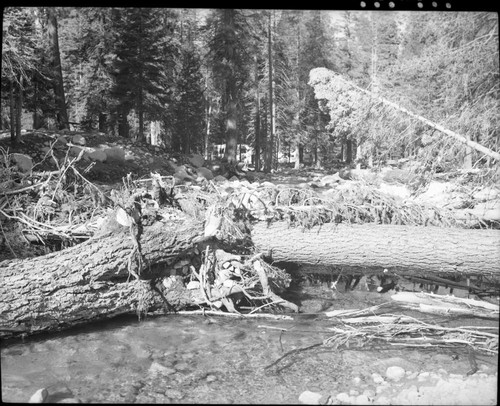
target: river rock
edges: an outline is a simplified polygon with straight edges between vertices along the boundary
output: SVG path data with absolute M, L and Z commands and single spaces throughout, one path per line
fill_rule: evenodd
M 86 139 L 82 136 L 78 134 L 77 134 L 72 137 L 72 143 L 77 145 L 84 146 L 86 145 Z
M 68 142 L 65 136 L 62 135 L 57 138 L 55 143 L 54 146 L 55 149 L 62 149 L 66 148 Z
M 177 364 L 173 367 L 178 371 L 185 371 L 189 369 L 189 365 L 188 364 L 184 362 L 181 362 Z
M 344 403 L 351 403 L 351 398 L 347 393 L 343 392 L 342 392 L 336 395 L 337 402 L 338 401 Z
M 174 175 L 175 178 L 180 181 L 190 181 L 194 180 L 193 177 L 188 174 L 183 164 L 180 166 L 176 167 Z
M 339 173 L 336 173 L 332 175 L 328 175 L 324 176 L 321 180 L 321 184 L 322 183 L 327 186 L 332 186 L 342 181 L 341 176 L 340 178 Z
M 384 378 L 379 374 L 377 373 L 373 373 L 372 375 L 372 379 L 375 384 L 380 384 L 384 382 Z
M 88 157 L 93 161 L 101 162 L 101 163 L 106 161 L 107 157 L 106 153 L 102 150 L 95 150 L 95 151 L 88 153 Z
M 188 290 L 192 290 L 199 289 L 200 285 L 200 282 L 196 281 L 191 281 L 186 285 L 186 289 Z
M 430 373 L 428 372 L 421 372 L 418 376 L 418 381 L 421 382 L 425 381 L 430 377 Z
M 163 375 L 170 375 L 176 372 L 175 371 L 175 370 L 171 368 L 166 367 L 155 361 L 153 361 L 148 371 L 149 374 L 154 375 L 158 374 Z
M 79 155 L 82 150 L 82 148 L 77 146 L 71 146 L 69 153 L 70 157 L 71 156 L 77 157 Z
M 299 398 L 299 402 L 303 404 L 315 405 L 319 405 L 322 394 L 309 391 L 305 391 L 300 394 Z
M 201 178 L 203 178 L 207 180 L 211 180 L 214 179 L 214 176 L 211 170 L 203 167 L 201 167 L 196 170 L 198 176 L 198 180 Z
M 225 177 L 221 175 L 216 175 L 218 176 L 215 176 L 213 180 L 216 182 L 225 182 L 227 181 L 227 177 L 226 179 Z
M 407 184 L 413 181 L 415 177 L 415 175 L 408 171 L 403 169 L 391 169 L 393 170 L 388 170 L 383 176 L 383 180 L 388 183 L 400 183 Z
M 386 378 L 392 381 L 397 382 L 407 375 L 405 374 L 405 370 L 401 367 L 397 366 L 389 366 L 386 371 Z
M 43 156 L 47 155 L 50 151 L 51 150 L 50 146 L 45 146 L 40 149 L 40 150 Z
M 16 165 L 21 172 L 30 172 L 33 166 L 32 158 L 27 155 L 18 153 L 13 153 L 12 156 L 12 160 Z
M 387 405 L 391 404 L 390 399 L 385 396 L 382 396 L 378 398 L 374 401 L 375 406 L 376 405 Z
M 48 391 L 44 388 L 37 390 L 31 397 L 29 400 L 29 403 L 42 403 L 47 399 L 48 395 Z
M 111 147 L 113 148 L 108 148 L 103 151 L 106 153 L 107 159 L 109 161 L 120 162 L 124 162 L 125 158 L 125 151 L 120 147 Z
M 213 375 L 208 375 L 206 378 L 206 382 L 211 383 L 211 382 L 215 382 L 217 380 L 217 376 Z
M 193 156 L 189 158 L 189 162 L 195 167 L 198 168 L 202 167 L 205 161 L 204 157 L 198 154 L 194 154 Z
M 370 404 L 370 402 L 369 398 L 365 395 L 361 394 L 361 395 L 356 396 L 353 403 L 355 405 L 366 405 Z
M 182 399 L 185 396 L 180 391 L 173 389 L 167 389 L 164 393 L 164 395 L 168 397 L 169 399 L 178 400 Z

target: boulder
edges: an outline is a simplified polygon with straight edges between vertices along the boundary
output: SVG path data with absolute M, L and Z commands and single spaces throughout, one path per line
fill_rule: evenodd
M 67 145 L 68 142 L 65 136 L 62 135 L 57 138 L 55 143 L 54 146 L 55 149 L 65 149 Z
M 86 145 L 86 139 L 82 136 L 78 134 L 77 134 L 72 137 L 72 143 L 77 145 L 84 146 Z
M 386 376 L 388 380 L 396 382 L 400 381 L 402 378 L 406 376 L 406 372 L 404 368 L 397 366 L 391 366 L 387 368 L 386 372 Z
M 218 176 L 215 176 L 213 180 L 216 182 L 223 182 L 227 181 L 227 177 L 226 179 L 225 177 L 221 175 L 216 175 Z
M 356 397 L 354 400 L 354 405 L 367 405 L 371 403 L 369 397 L 363 394 L 361 394 L 357 396 Z
M 342 403 L 350 404 L 351 402 L 351 398 L 347 393 L 343 392 L 340 393 L 336 395 L 336 400 Z
M 372 379 L 375 384 L 380 384 L 385 381 L 384 380 L 384 379 L 380 374 L 376 373 L 372 373 Z
M 342 181 L 342 179 L 339 174 L 340 173 L 336 173 L 332 175 L 327 175 L 322 178 L 321 181 L 324 185 L 331 186 L 332 186 Z
M 178 166 L 177 165 L 175 162 L 169 159 L 170 160 L 166 160 L 165 165 L 169 171 L 169 172 L 174 173 L 177 169 Z
M 205 161 L 204 157 L 198 154 L 194 154 L 189 158 L 189 162 L 195 167 L 198 168 L 202 167 Z
M 153 375 L 159 374 L 162 375 L 170 375 L 174 373 L 175 373 L 175 369 L 170 368 L 163 365 L 155 361 L 153 361 L 148 371 L 148 374 Z
M 100 162 L 105 162 L 107 158 L 107 154 L 102 150 L 96 150 L 87 154 L 90 160 Z
M 194 180 L 193 177 L 188 174 L 186 170 L 184 165 L 181 165 L 176 168 L 174 175 L 175 178 L 181 181 L 186 181 L 184 180 L 190 181 Z
M 319 405 L 322 394 L 309 391 L 305 391 L 300 394 L 299 398 L 299 402 L 303 404 L 314 405 Z
M 75 157 L 79 155 L 82 150 L 82 148 L 77 146 L 71 146 L 69 153 L 70 156 L 75 156 Z
M 12 156 L 12 160 L 16 165 L 18 169 L 22 172 L 28 172 L 32 170 L 33 165 L 32 158 L 27 155 L 18 153 L 13 153 Z
M 207 180 L 211 180 L 214 179 L 214 176 L 211 170 L 203 167 L 199 167 L 201 168 L 197 168 L 196 172 L 198 176 L 198 178 L 203 178 Z
M 125 158 L 125 151 L 120 147 L 114 147 L 106 149 L 104 151 L 106 154 L 108 163 L 109 161 L 120 162 L 124 162 Z
M 29 403 L 44 403 L 48 396 L 48 392 L 47 389 L 43 388 L 38 390 L 31 396 L 31 397 L 28 402 Z
M 400 183 L 407 184 L 412 182 L 416 177 L 416 175 L 415 175 L 410 172 L 406 170 L 400 169 L 394 169 L 387 171 L 383 177 L 383 180 L 388 183 Z

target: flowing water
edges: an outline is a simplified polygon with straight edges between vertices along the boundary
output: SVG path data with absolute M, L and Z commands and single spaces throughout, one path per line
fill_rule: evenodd
M 159 317 L 150 317 L 140 322 L 135 318 L 123 317 L 55 334 L 27 339 L 23 342 L 3 343 L 1 353 L 2 400 L 8 402 L 26 402 L 39 388 L 47 388 L 50 402 L 66 398 L 77 398 L 85 402 L 154 403 L 297 403 L 301 393 L 307 390 L 333 396 L 337 393 L 351 391 L 376 395 L 377 386 L 372 380 L 372 373 L 384 374 L 390 365 L 402 365 L 408 374 L 446 369 L 446 373 L 465 375 L 470 368 L 466 352 L 458 350 L 428 349 L 341 348 L 337 349 L 316 345 L 332 334 L 327 330 L 333 323 L 324 317 L 315 315 L 301 315 L 292 320 L 246 319 L 197 315 L 170 315 Z M 496 358 L 482 357 L 477 360 L 484 373 L 494 374 L 498 368 Z M 275 364 L 287 352 L 287 357 Z M 291 351 L 311 347 L 303 351 Z

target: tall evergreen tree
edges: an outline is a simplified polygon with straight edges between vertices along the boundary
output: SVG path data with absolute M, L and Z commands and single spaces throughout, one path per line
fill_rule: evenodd
M 34 23 L 33 14 L 27 8 L 9 7 L 4 10 L 4 18 L 2 30 L 2 96 L 9 94 L 11 140 L 12 144 L 16 144 L 20 140 L 21 134 L 21 114 L 23 107 L 23 95 L 32 78 L 36 73 L 40 74 L 36 60 L 37 40 L 36 32 L 34 28 Z
M 50 63 L 53 70 L 53 83 L 55 99 L 55 104 L 57 109 L 56 118 L 59 129 L 69 128 L 69 122 L 65 96 L 64 83 L 62 72 L 61 60 L 59 47 L 58 26 L 56 12 L 56 8 L 49 7 L 47 10 L 47 19 L 48 17 L 47 31 L 49 39 L 50 53 Z
M 226 145 L 225 156 L 228 162 L 235 162 L 239 135 L 238 130 L 238 107 L 243 105 L 242 100 L 242 91 L 248 75 L 247 69 L 248 65 L 248 58 L 246 44 L 249 28 L 240 12 L 234 9 L 213 10 L 213 15 L 210 21 L 213 27 L 213 35 L 209 43 L 211 53 L 210 57 L 212 66 L 215 85 L 221 93 L 224 116 Z
M 205 105 L 203 91 L 203 78 L 201 72 L 201 68 L 200 61 L 193 47 L 189 47 L 182 52 L 182 66 L 177 83 L 176 95 L 178 100 L 175 104 L 174 112 L 175 122 L 174 126 L 175 128 L 172 143 L 173 150 L 188 154 L 194 150 L 198 152 L 202 151 Z
M 115 42 L 115 57 L 112 74 L 115 82 L 111 93 L 117 102 L 120 135 L 127 137 L 129 130 L 127 117 L 132 108 L 136 111 L 139 122 L 139 127 L 137 137 L 138 141 L 144 141 L 144 115 L 148 112 L 156 112 L 166 104 L 173 89 L 168 86 L 166 65 L 168 65 L 166 48 L 170 45 L 165 37 L 160 14 L 157 9 L 143 8 L 113 9 L 112 19 L 116 33 Z

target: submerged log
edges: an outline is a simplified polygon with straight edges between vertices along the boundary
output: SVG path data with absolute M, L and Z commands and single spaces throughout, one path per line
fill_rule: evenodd
M 153 294 L 149 286 L 154 279 L 164 275 L 168 265 L 193 247 L 203 234 L 203 224 L 186 218 L 181 221 L 159 222 L 145 229 L 140 238 L 140 243 L 143 260 L 140 280 L 136 280 L 128 271 L 130 253 L 135 249 L 128 227 L 69 248 L 43 256 L 27 259 L 0 262 L 0 338 L 20 334 L 53 330 L 136 311 L 146 299 L 149 309 L 159 308 L 165 304 L 161 294 Z
M 354 271 L 373 268 L 377 268 L 393 270 L 402 275 L 458 274 L 490 276 L 495 281 L 500 280 L 500 230 L 461 229 L 434 227 L 363 224 L 333 224 L 329 223 L 306 230 L 300 227 L 293 227 L 284 222 L 269 223 L 257 222 L 250 233 L 257 252 L 262 252 L 277 262 L 289 262 L 321 266 L 334 266 L 350 268 Z

